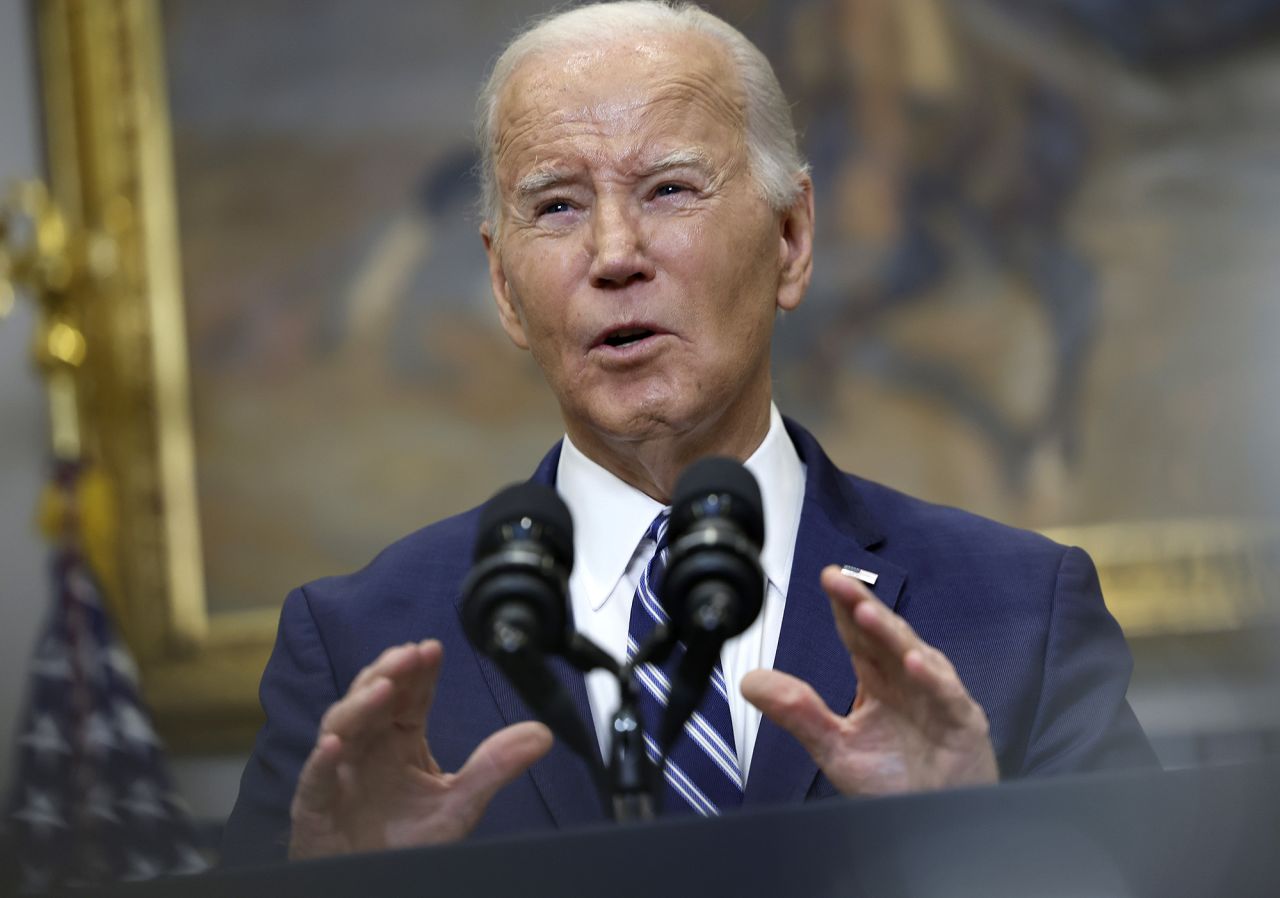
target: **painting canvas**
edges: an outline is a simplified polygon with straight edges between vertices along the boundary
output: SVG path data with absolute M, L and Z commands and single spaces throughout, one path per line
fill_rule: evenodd
M 1031 527 L 1200 517 L 1263 518 L 1280 511 L 1280 420 L 1268 410 L 1280 387 L 1280 308 L 1273 291 L 1280 278 L 1280 40 L 1272 3 L 907 0 L 727 0 L 707 4 L 754 39 L 774 62 L 793 106 L 816 188 L 820 235 L 813 287 L 802 308 L 778 322 L 774 394 L 781 409 L 814 430 L 840 466 L 921 496 Z M 560 432 L 556 406 L 531 359 L 512 347 L 496 322 L 480 240 L 471 123 L 476 92 L 496 51 L 543 3 L 309 0 L 163 2 L 207 587 L 211 612 L 272 607 L 297 583 L 359 567 L 397 536 L 482 501 L 504 484 L 527 476 Z

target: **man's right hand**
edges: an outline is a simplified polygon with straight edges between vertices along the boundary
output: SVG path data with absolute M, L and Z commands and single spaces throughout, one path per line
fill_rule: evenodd
M 291 809 L 292 827 L 289 856 L 296 859 L 441 843 L 461 839 L 475 827 L 496 792 L 525 771 L 552 748 L 552 735 L 546 726 L 532 721 L 508 726 L 484 740 L 457 773 L 444 773 L 432 757 L 424 733 L 443 657 L 440 642 L 429 640 L 387 649 L 355 678 L 345 697 L 330 707 L 322 719 L 316 744 L 300 774 Z

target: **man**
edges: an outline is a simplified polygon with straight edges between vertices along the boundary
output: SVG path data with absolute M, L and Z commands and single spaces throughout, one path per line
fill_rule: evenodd
M 1102 604 L 1092 567 L 1083 554 L 960 512 L 931 506 L 836 471 L 807 432 L 779 417 L 771 402 L 769 351 L 774 317 L 799 306 L 810 280 L 814 222 L 812 189 L 775 76 L 759 52 L 728 25 L 696 8 L 641 2 L 588 6 L 553 17 L 517 39 L 498 61 L 479 107 L 488 215 L 481 230 L 501 322 L 514 344 L 533 353 L 560 405 L 567 435 L 533 477 L 556 485 L 574 514 L 578 560 L 570 587 L 575 626 L 618 655 L 625 653 L 634 596 L 661 541 L 661 514 L 679 474 L 695 459 L 714 454 L 741 459 L 760 478 L 767 523 L 763 564 L 769 581 L 762 619 L 723 651 L 726 762 L 744 804 L 994 783 L 1001 777 L 1151 761 L 1150 750 L 1124 700 L 1130 662 L 1121 635 Z M 328 855 L 602 820 L 587 769 L 530 716 L 492 664 L 472 651 L 461 634 L 457 605 L 477 526 L 474 510 L 409 536 L 355 575 L 309 585 L 289 596 L 261 693 L 268 719 L 248 767 L 223 848 L 231 862 Z M 601 735 L 617 697 L 607 681 L 560 672 Z M 875 595 L 841 567 L 875 583 Z

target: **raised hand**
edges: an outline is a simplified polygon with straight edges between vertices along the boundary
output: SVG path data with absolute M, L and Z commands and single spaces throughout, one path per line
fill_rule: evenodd
M 541 723 L 525 722 L 504 728 L 485 739 L 457 773 L 443 773 L 432 756 L 424 734 L 443 657 L 441 643 L 431 640 L 389 648 L 355 678 L 345 697 L 332 705 L 322 719 L 316 744 L 300 774 L 291 809 L 292 827 L 289 856 L 296 859 L 448 842 L 462 838 L 475 827 L 495 793 L 548 752 L 552 744 L 551 732 Z
M 903 619 L 892 612 L 859 582 L 841 574 L 839 566 L 828 566 L 822 573 L 821 582 L 830 599 L 836 626 L 851 657 L 858 684 L 854 704 L 847 717 L 833 713 L 809 684 L 779 671 L 757 669 L 742 679 L 742 694 L 768 718 L 796 736 L 834 786 L 845 794 L 882 794 L 994 783 L 999 779 L 986 715 L 965 689 L 948 658 L 921 640 Z

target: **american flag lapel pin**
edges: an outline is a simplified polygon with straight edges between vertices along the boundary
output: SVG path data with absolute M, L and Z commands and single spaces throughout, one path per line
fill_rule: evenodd
M 879 574 L 851 565 L 844 565 L 841 569 L 841 573 L 848 577 L 859 580 L 873 587 L 877 583 Z

